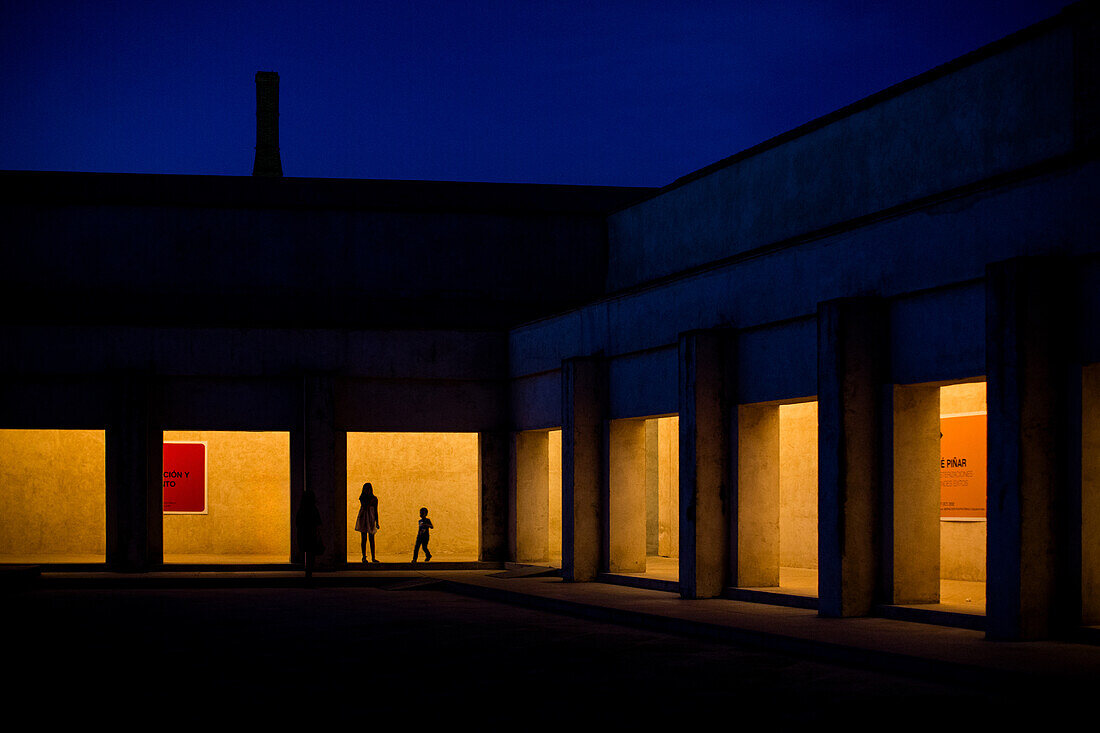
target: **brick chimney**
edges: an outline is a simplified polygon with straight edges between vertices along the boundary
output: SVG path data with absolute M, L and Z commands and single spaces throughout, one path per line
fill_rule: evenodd
M 278 124 L 278 100 L 279 78 L 278 73 L 260 71 L 255 75 L 256 91 L 256 143 L 253 176 L 282 177 L 283 173 L 280 156 Z

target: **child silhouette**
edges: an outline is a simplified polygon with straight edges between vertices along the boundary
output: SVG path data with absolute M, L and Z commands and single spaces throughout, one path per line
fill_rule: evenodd
M 419 551 L 422 546 L 425 556 L 425 562 L 431 561 L 431 554 L 428 548 L 429 536 L 429 530 L 434 528 L 431 520 L 427 518 L 428 509 L 422 506 L 419 511 L 420 517 L 418 524 L 418 529 L 414 551 L 413 563 L 417 562 Z

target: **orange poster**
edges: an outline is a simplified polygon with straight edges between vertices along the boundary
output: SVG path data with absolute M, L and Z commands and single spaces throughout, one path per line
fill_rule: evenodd
M 941 518 L 961 518 L 986 519 L 986 427 L 987 417 L 985 413 L 941 416 Z

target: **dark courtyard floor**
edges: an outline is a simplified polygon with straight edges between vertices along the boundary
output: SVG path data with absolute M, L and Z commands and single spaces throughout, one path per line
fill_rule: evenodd
M 779 730 L 797 722 L 832 721 L 851 729 L 946 729 L 1064 719 L 1081 700 L 1065 690 L 997 691 L 976 678 L 974 685 L 886 674 L 713 642 L 595 622 L 425 589 L 291 588 L 191 590 L 26 590 L 1 597 L 5 635 L 4 667 L 14 675 L 3 686 L 7 711 L 20 710 L 51 724 L 108 722 L 116 729 L 173 727 L 344 726 L 409 730 L 487 724 L 525 729 L 598 722 L 622 727 L 679 722 L 678 726 L 755 724 Z

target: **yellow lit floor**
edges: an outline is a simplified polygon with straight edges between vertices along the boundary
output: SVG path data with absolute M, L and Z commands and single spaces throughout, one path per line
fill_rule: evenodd
M 650 579 L 673 581 L 678 581 L 679 577 L 679 562 L 678 558 L 674 558 L 658 556 L 647 556 L 646 561 L 646 571 L 642 573 L 614 573 L 617 575 L 624 575 L 634 577 L 642 577 Z
M 5 554 L 0 556 L 0 564 L 16 564 L 20 565 L 35 564 L 100 564 L 105 563 L 105 555 L 85 554 L 29 554 L 23 555 Z
M 800 596 L 818 597 L 818 570 L 809 568 L 779 567 L 779 586 L 748 588 L 752 590 L 756 590 Z
M 376 553 L 376 557 L 380 563 L 409 563 L 414 559 L 411 547 L 407 554 L 381 553 Z M 477 562 L 478 558 L 474 555 L 446 555 L 436 552 L 432 552 L 432 562 Z M 350 566 L 362 565 L 362 556 L 358 553 L 347 555 L 347 561 Z M 418 562 L 424 562 L 424 555 L 422 551 L 418 558 Z M 369 549 L 368 551 L 368 563 L 369 561 Z
M 985 614 L 986 588 L 985 582 L 966 581 L 941 579 L 941 602 L 937 604 L 913 604 L 917 607 L 958 613 Z M 787 594 L 816 597 L 818 593 L 818 573 L 816 569 L 780 567 L 780 587 L 756 588 L 752 589 Z
M 941 610 L 959 613 L 967 613 L 984 615 L 986 608 L 986 583 L 982 582 L 941 579 L 941 602 L 937 604 L 929 604 L 920 606 Z
M 186 554 L 165 553 L 163 558 L 164 564 L 285 564 L 289 562 L 289 553 L 276 555 L 263 554 Z

